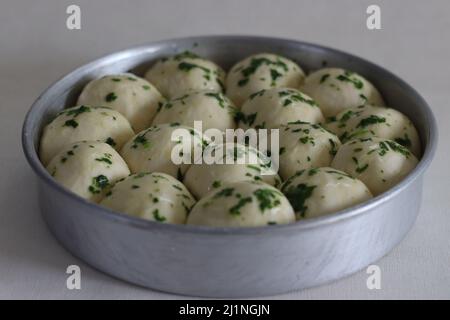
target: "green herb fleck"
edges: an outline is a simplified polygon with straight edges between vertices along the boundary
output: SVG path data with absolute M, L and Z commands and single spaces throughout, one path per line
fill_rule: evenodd
M 337 146 L 334 140 L 330 138 L 329 140 L 328 138 L 331 148 L 329 151 L 330 155 L 335 156 L 337 152 Z
M 83 105 L 80 106 L 80 107 L 67 111 L 66 110 L 66 115 L 76 117 L 80 114 L 91 111 L 91 108 Z
M 65 122 L 63 126 L 67 126 L 75 128 L 78 127 L 78 122 L 73 119 L 72 119 L 65 121 Z
M 105 144 L 106 143 L 113 147 L 116 146 L 116 142 L 110 137 L 109 137 L 105 140 Z
M 277 79 L 283 75 L 275 69 L 270 69 L 271 78 L 272 80 L 272 84 L 270 85 L 274 86 L 276 82 Z
M 105 101 L 107 102 L 111 102 L 117 99 L 117 95 L 113 92 L 108 93 L 105 97 Z
M 389 145 L 390 149 L 403 155 L 406 157 L 409 157 L 411 154 L 409 150 L 403 146 L 393 141 L 386 140 L 385 142 Z
M 263 89 L 263 90 L 258 91 L 250 95 L 249 98 L 251 100 L 258 96 L 260 97 L 264 95 L 264 92 L 267 91 Z
M 344 81 L 352 83 L 356 89 L 362 89 L 363 87 L 363 82 L 355 77 L 352 77 L 352 73 L 351 73 L 347 71 L 345 74 L 342 74 L 336 77 L 339 81 Z
M 207 68 L 203 67 L 193 63 L 189 63 L 184 61 L 180 63 L 179 62 L 178 69 L 180 70 L 188 72 L 193 69 L 197 68 L 201 70 L 207 75 L 211 74 L 211 70 Z
M 91 193 L 96 194 L 100 193 L 101 191 L 109 185 L 109 181 L 107 177 L 103 175 L 99 175 L 97 176 L 92 178 L 92 182 L 88 189 Z
M 238 86 L 245 86 L 248 82 L 251 75 L 255 73 L 260 66 L 264 65 L 268 65 L 283 69 L 286 73 L 289 70 L 286 64 L 278 58 L 276 61 L 273 61 L 264 57 L 260 58 L 252 58 L 248 66 L 239 70 L 243 78 L 238 81 Z M 274 81 L 282 75 L 279 71 L 275 69 L 271 69 L 270 72 L 271 72 L 272 84 L 273 86 Z
M 257 199 L 259 203 L 259 207 L 262 212 L 263 212 L 267 209 L 271 209 L 279 205 L 280 205 L 280 194 L 278 191 L 270 189 L 258 189 L 253 192 Z
M 161 216 L 158 209 L 154 209 L 152 213 L 155 220 L 159 222 L 163 222 L 167 220 L 166 219 L 164 216 Z
M 367 164 L 365 164 L 365 165 L 361 167 L 357 167 L 355 171 L 359 174 L 363 172 L 367 169 L 369 165 Z
M 95 158 L 95 160 L 100 162 L 104 162 L 110 165 L 112 164 L 112 162 L 110 158 L 111 157 L 103 157 L 99 158 Z
M 179 186 L 175 184 L 173 184 L 172 187 L 180 191 L 183 191 L 183 189 Z
M 232 195 L 234 191 L 234 188 L 225 188 L 217 192 L 214 196 L 214 198 L 224 197 L 228 197 Z
M 295 212 L 299 213 L 301 217 L 305 217 L 306 212 L 308 208 L 305 204 L 306 200 L 312 195 L 314 190 L 317 186 L 309 186 L 302 183 L 290 188 L 285 192 L 287 198 L 290 202 Z
M 320 83 L 321 83 L 325 82 L 330 75 L 331 74 L 324 74 L 320 79 Z
M 211 97 L 215 98 L 218 102 L 220 107 L 224 109 L 226 106 L 226 100 L 225 100 L 223 95 L 220 93 L 207 92 L 206 94 L 205 92 L 205 96 Z
M 384 123 L 386 122 L 386 118 L 375 116 L 377 115 L 370 115 L 370 116 L 361 120 L 357 126 L 357 128 L 364 128 L 370 125 L 372 125 L 378 123 Z
M 230 214 L 233 215 L 240 215 L 240 209 L 248 203 L 250 203 L 252 202 L 252 198 L 250 197 L 247 197 L 239 199 L 238 203 L 230 208 L 229 211 Z
M 144 148 L 148 148 L 150 147 L 150 143 L 145 136 L 145 133 L 139 135 L 134 138 L 133 143 L 131 147 L 135 149 L 139 147 L 138 146 L 140 143 Z
M 405 147 L 411 147 L 412 143 L 407 134 L 405 133 L 404 137 L 403 138 L 399 137 L 400 138 L 395 138 L 394 141 Z

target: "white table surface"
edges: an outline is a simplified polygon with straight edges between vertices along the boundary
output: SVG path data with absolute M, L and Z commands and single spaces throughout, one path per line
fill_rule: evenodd
M 450 78 L 449 58 L 450 2 L 445 0 L 426 1 L 387 1 L 375 0 L 306 1 L 226 0 L 152 1 L 134 0 L 94 1 L 80 0 L 46 1 L 2 0 L 0 4 L 0 234 L 0 298 L 56 298 L 71 299 L 88 298 L 162 299 L 179 297 L 134 286 L 107 276 L 89 267 L 65 251 L 49 233 L 38 212 L 35 177 L 25 160 L 21 149 L 20 132 L 24 116 L 34 99 L 51 83 L 74 68 L 102 55 L 120 49 L 150 41 L 183 36 L 213 34 L 242 34 L 265 35 L 304 40 L 334 47 L 362 56 L 391 70 L 414 86 L 426 99 L 432 107 L 439 122 L 440 144 L 434 162 L 426 174 L 421 212 L 413 229 L 399 246 L 377 263 L 381 269 L 382 289 L 369 291 L 366 286 L 367 273 L 363 271 L 334 283 L 315 288 L 273 297 L 287 299 L 313 299 L 358 298 L 362 299 L 425 298 L 450 298 L 450 175 L 448 167 L 450 152 L 449 135 L 450 106 L 449 102 Z M 380 4 L 382 12 L 382 30 L 370 31 L 365 27 L 366 7 L 373 3 Z M 66 7 L 70 4 L 79 4 L 82 12 L 82 30 L 70 32 L 66 27 Z M 66 285 L 66 267 L 72 264 L 80 265 L 82 272 L 82 290 L 67 290 Z

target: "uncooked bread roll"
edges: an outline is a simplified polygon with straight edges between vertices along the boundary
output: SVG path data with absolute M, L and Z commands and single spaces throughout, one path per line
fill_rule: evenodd
M 370 192 L 362 182 L 350 176 L 346 173 L 329 167 L 324 167 L 320 168 L 314 168 L 297 172 L 294 176 L 290 177 L 282 186 L 282 190 L 293 207 L 296 213 L 297 219 L 317 217 L 335 212 L 355 205 L 370 199 L 372 196 Z
M 304 79 L 304 72 L 296 63 L 288 59 L 278 55 L 266 53 L 261 53 L 250 56 L 234 65 L 229 72 L 226 80 L 227 94 L 236 106 L 240 107 L 249 96 L 261 90 L 277 87 L 294 88 L 298 88 Z
M 47 167 L 47 171 L 62 185 L 83 198 L 96 202 L 100 201 L 108 190 L 116 181 L 129 175 L 130 173 L 127 165 L 117 152 L 109 145 L 105 143 L 94 141 L 81 141 L 67 146 L 54 156 Z
M 158 108 L 164 101 L 163 97 L 155 87 L 146 80 L 131 74 L 121 74 L 109 75 L 93 80 L 86 85 L 80 95 L 77 103 L 90 105 L 107 106 L 119 112 L 127 118 L 136 133 L 150 126 Z
M 216 190 L 212 191 L 194 205 L 186 224 L 219 227 L 255 227 L 276 224 L 287 224 L 295 221 L 295 214 L 289 202 L 283 194 L 275 188 L 262 182 L 245 181 L 227 184 Z
M 263 90 L 253 94 L 250 97 L 242 106 L 237 118 L 240 127 L 245 129 L 252 127 L 259 129 L 264 128 L 270 129 L 275 128 L 279 128 L 281 125 L 296 121 L 308 122 L 314 124 L 324 122 L 324 118 L 321 111 L 314 100 L 297 90 L 285 88 L 271 88 L 273 89 Z
M 110 191 L 106 195 L 100 204 L 113 210 L 148 220 L 166 223 L 184 224 L 191 208 L 195 204 L 195 200 L 183 184 L 171 176 L 163 173 L 156 172 L 154 173 L 144 173 L 134 174 L 116 183 Z
M 280 174 L 283 179 L 287 179 L 298 171 L 315 167 L 322 167 L 329 166 L 333 158 L 341 144 L 338 138 L 333 134 L 327 131 L 319 125 L 315 124 L 303 123 L 293 123 L 280 127 L 279 134 L 279 145 L 280 147 L 279 154 Z
M 416 156 L 420 156 L 420 140 L 416 129 L 410 120 L 400 112 L 395 109 L 367 105 L 358 107 L 346 109 L 338 114 L 333 120 L 326 124 L 327 129 L 333 132 L 341 138 L 345 142 L 354 138 L 363 138 L 375 136 L 385 139 L 393 140 L 407 148 Z
M 374 195 L 378 195 L 392 187 L 402 180 L 406 175 L 414 169 L 418 162 L 417 158 L 406 148 L 399 144 L 391 140 L 372 137 L 373 138 L 356 139 L 349 141 L 341 146 L 332 162 L 331 167 L 344 171 L 354 177 L 359 179 L 366 184 L 369 189 Z
M 128 165 L 132 173 L 149 172 L 160 172 L 168 174 L 180 180 L 192 161 L 193 161 L 194 153 L 201 154 L 202 148 L 206 142 L 201 136 L 201 133 L 197 132 L 192 128 L 180 125 L 176 123 L 170 124 L 163 124 L 151 127 L 139 133 L 125 144 L 120 153 Z M 185 157 L 187 161 L 183 161 L 176 163 L 172 156 L 172 152 L 175 152 L 174 156 Z M 179 130 L 188 134 L 178 134 Z M 183 153 L 182 147 L 187 151 Z M 173 140 L 171 135 L 174 134 Z
M 210 164 L 205 162 L 191 165 L 184 177 L 184 182 L 187 187 L 198 200 L 211 190 L 217 189 L 226 184 L 241 181 L 262 181 L 277 187 L 282 182 L 274 170 L 271 169 L 269 165 L 256 149 L 246 146 L 238 144 L 230 144 L 233 148 L 227 146 L 228 144 L 215 145 L 211 144 L 204 151 L 203 155 L 210 154 L 214 155 L 218 150 L 222 156 L 222 164 L 215 162 Z M 226 153 L 231 151 L 230 159 L 233 159 L 234 163 L 226 164 Z M 242 163 L 238 163 L 239 158 L 243 160 Z
M 208 60 L 203 59 L 191 52 L 186 51 L 171 57 L 160 60 L 147 71 L 145 78 L 156 86 L 163 95 L 169 99 L 173 99 L 188 93 L 198 91 L 202 91 L 206 90 L 216 92 L 224 92 L 224 87 L 223 85 L 225 77 L 225 72 L 216 64 Z
M 228 98 L 221 93 L 209 91 L 204 91 L 200 92 L 196 92 L 184 95 L 178 98 L 171 100 L 164 104 L 157 114 L 153 121 L 153 125 L 177 122 L 183 125 L 194 127 L 194 121 L 202 121 L 202 129 L 206 130 L 211 128 L 215 128 L 224 131 L 227 129 L 235 129 L 235 124 L 234 117 L 236 113 L 236 109 Z
M 368 81 L 357 73 L 337 68 L 325 68 L 315 71 L 307 76 L 300 90 L 313 98 L 317 102 L 325 117 L 329 117 L 334 116 L 346 108 L 355 107 L 365 104 L 384 106 L 384 102 L 378 90 Z
M 94 107 L 82 105 L 63 110 L 57 115 L 55 119 L 44 128 L 40 144 L 40 158 L 43 164 L 47 165 L 51 158 L 64 147 L 74 142 L 86 140 L 93 140 L 106 142 L 118 150 L 122 147 L 122 145 L 132 137 L 134 133 L 127 119 L 118 112 L 106 107 Z

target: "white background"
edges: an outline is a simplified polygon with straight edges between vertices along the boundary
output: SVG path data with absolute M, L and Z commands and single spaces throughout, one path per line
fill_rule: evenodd
M 0 5 L 0 215 L 0 298 L 173 298 L 174 296 L 137 287 L 109 277 L 89 267 L 66 252 L 50 235 L 38 212 L 35 177 L 25 161 L 20 144 L 20 132 L 23 119 L 31 103 L 49 84 L 76 67 L 107 53 L 145 42 L 183 36 L 214 34 L 243 34 L 266 35 L 310 41 L 348 51 L 384 66 L 403 78 L 417 89 L 431 105 L 439 122 L 440 143 L 435 160 L 426 175 L 422 209 L 416 225 L 400 245 L 378 263 L 382 271 L 382 290 L 368 290 L 366 286 L 367 275 L 364 271 L 342 280 L 320 287 L 278 296 L 273 298 L 315 299 L 354 298 L 366 299 L 395 298 L 450 298 L 450 215 L 449 130 L 450 110 L 449 100 L 450 80 L 449 56 L 450 2 L 445 0 L 417 1 L 304 0 L 280 1 L 253 0 L 125 1 L 47 1 L 1 0 Z M 379 4 L 382 9 L 382 30 L 370 31 L 365 28 L 366 9 L 369 4 Z M 82 31 L 70 31 L 66 29 L 66 7 L 70 4 L 79 4 L 82 11 Z M 82 290 L 66 290 L 66 266 L 77 263 L 82 268 Z

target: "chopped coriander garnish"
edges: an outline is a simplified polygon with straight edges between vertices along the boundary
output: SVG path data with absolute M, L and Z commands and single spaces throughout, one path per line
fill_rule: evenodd
M 214 198 L 224 197 L 228 197 L 232 195 L 234 191 L 234 188 L 225 188 L 217 192 L 214 196 Z
M 69 126 L 74 128 L 78 127 L 78 122 L 73 119 L 72 119 L 65 121 L 65 122 L 63 126 Z
M 233 206 L 229 209 L 229 213 L 232 215 L 239 215 L 240 213 L 240 209 L 248 203 L 252 202 L 252 198 L 250 197 L 246 197 L 244 198 L 240 198 L 237 204 Z
M 117 99 L 117 95 L 113 92 L 108 93 L 105 97 L 105 101 L 107 102 L 111 102 Z
M 92 182 L 88 189 L 91 193 L 96 194 L 100 193 L 101 191 L 109 185 L 109 181 L 107 177 L 103 175 L 100 175 L 92 178 Z
M 403 155 L 406 157 L 409 157 L 411 154 L 409 150 L 403 146 L 393 141 L 386 140 L 385 143 L 387 143 L 389 145 L 390 149 Z
M 340 81 L 344 81 L 352 83 L 356 89 L 362 89 L 364 85 L 362 81 L 355 77 L 353 76 L 352 78 L 352 73 L 347 71 L 345 73 L 340 75 L 335 78 Z
M 148 148 L 150 147 L 150 143 L 145 136 L 145 133 L 139 135 L 134 138 L 133 143 L 131 147 L 135 149 L 139 147 L 138 146 L 140 143 L 144 148 Z
M 259 203 L 259 207 L 262 213 L 267 209 L 271 209 L 279 205 L 280 205 L 280 195 L 279 191 L 270 189 L 258 189 L 253 192 L 253 193 L 256 197 Z
M 66 110 L 66 115 L 76 117 L 80 114 L 86 112 L 90 112 L 92 108 L 82 105 L 80 107 L 67 111 Z
M 295 186 L 288 188 L 285 194 L 287 198 L 290 202 L 295 212 L 299 213 L 301 217 L 305 217 L 306 212 L 308 208 L 305 204 L 306 200 L 312 195 L 314 190 L 316 187 L 315 185 L 309 186 L 303 183 L 302 183 Z
M 358 173 L 361 173 L 365 171 L 368 167 L 370 165 L 366 164 L 365 165 L 361 167 L 358 167 L 354 170 Z
M 274 86 L 275 86 L 276 80 L 283 75 L 275 69 L 270 69 L 270 73 L 272 81 L 271 85 Z
M 405 132 L 405 134 L 403 138 L 401 137 L 395 138 L 394 141 L 405 147 L 411 147 L 412 143 L 407 134 Z
M 330 155 L 335 156 L 337 152 L 337 146 L 334 140 L 330 138 L 329 140 L 328 138 L 331 147 L 330 152 L 329 150 Z
M 265 91 L 267 91 L 263 89 L 263 90 L 258 91 L 250 95 L 249 98 L 251 100 L 258 96 L 259 97 L 263 96 Z
M 278 69 L 270 69 L 271 76 L 272 80 L 272 86 L 277 79 L 283 75 L 280 71 L 288 72 L 288 68 L 286 64 L 278 58 L 274 61 L 271 60 L 264 57 L 259 58 L 252 58 L 249 65 L 239 70 L 243 78 L 238 81 L 238 86 L 245 86 L 248 82 L 251 75 L 255 73 L 260 66 L 265 65 L 273 66 Z
M 386 118 L 382 117 L 379 117 L 375 115 L 370 115 L 370 116 L 361 120 L 357 126 L 357 128 L 364 128 L 370 125 L 372 125 L 378 123 L 384 123 L 386 122 Z
M 155 220 L 159 222 L 163 222 L 167 220 L 166 219 L 164 216 L 161 216 L 158 209 L 154 209 L 152 213 Z
M 175 184 L 173 184 L 172 187 L 180 191 L 183 191 L 183 189 L 179 186 Z
M 330 75 L 331 74 L 324 74 L 320 79 L 320 83 L 321 83 L 325 82 Z
M 100 162 L 104 162 L 110 165 L 112 164 L 112 161 L 107 157 L 102 157 L 100 158 L 95 158 L 95 160 Z
M 220 107 L 223 108 L 225 108 L 227 103 L 226 102 L 223 95 L 219 93 L 210 92 L 207 92 L 206 94 L 205 92 L 205 96 L 211 97 L 215 98 L 218 102 Z
M 110 137 L 109 137 L 105 140 L 105 144 L 106 143 L 113 147 L 116 146 L 116 142 Z

